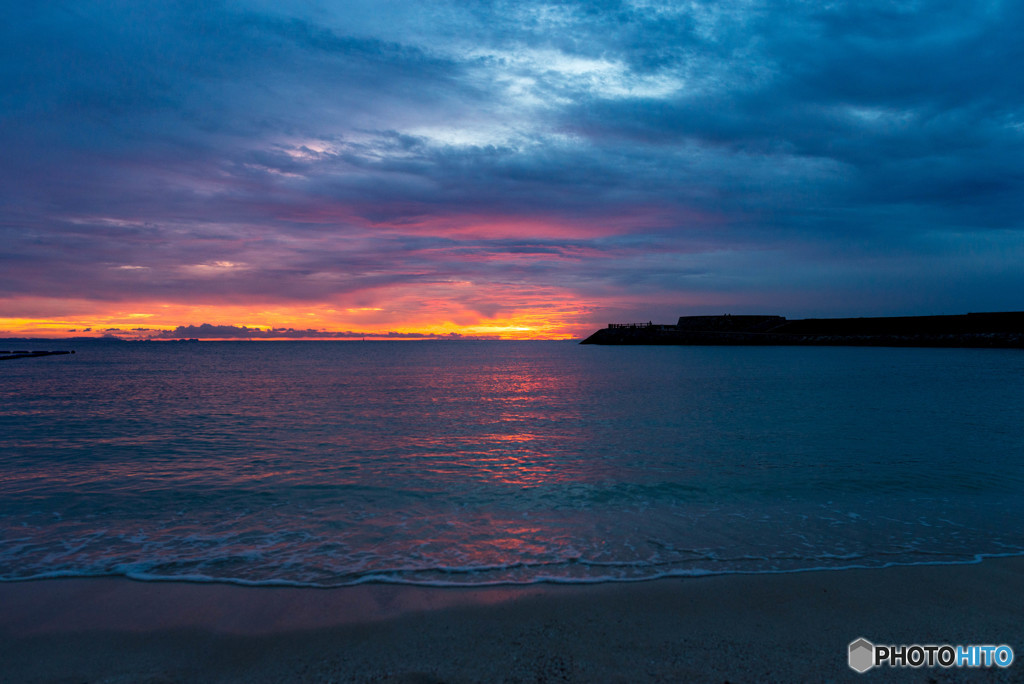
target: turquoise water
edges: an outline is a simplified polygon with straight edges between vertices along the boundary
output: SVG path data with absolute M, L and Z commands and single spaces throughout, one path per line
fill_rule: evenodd
M 3 362 L 0 371 L 0 579 L 104 575 L 249 583 L 333 586 L 375 581 L 439 585 L 636 580 L 664 576 L 973 561 L 985 555 L 1024 554 L 1024 354 L 1018 350 L 740 347 L 595 347 L 563 342 L 268 342 L 112 343 L 78 343 L 76 355 Z

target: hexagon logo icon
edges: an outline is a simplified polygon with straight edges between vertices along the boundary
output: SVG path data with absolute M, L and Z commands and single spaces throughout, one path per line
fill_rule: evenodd
M 849 644 L 849 658 L 848 663 L 851 668 L 859 673 L 863 673 L 872 668 L 874 664 L 874 645 L 870 642 L 863 638 L 859 638 Z

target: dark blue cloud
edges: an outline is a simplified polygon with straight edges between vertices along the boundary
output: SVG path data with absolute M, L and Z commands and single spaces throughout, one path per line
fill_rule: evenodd
M 598 310 L 611 299 L 731 302 L 749 309 L 776 299 L 788 314 L 918 313 L 1024 307 L 1007 292 L 1024 291 L 1024 276 L 1011 265 L 1024 256 L 1019 200 L 1024 194 L 1023 10 L 1011 3 L 622 2 L 359 3 L 28 3 L 0 9 L 0 230 L 4 243 L 0 286 L 8 295 L 58 297 L 71 290 L 99 301 L 131 296 L 187 300 L 316 300 L 388 285 L 464 279 L 477 283 L 529 283 L 572 290 Z M 522 224 L 522 236 L 471 229 L 490 221 Z

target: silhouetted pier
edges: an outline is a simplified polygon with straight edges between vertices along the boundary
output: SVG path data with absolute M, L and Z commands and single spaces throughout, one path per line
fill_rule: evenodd
M 21 350 L 8 351 L 0 350 L 0 360 L 9 360 L 23 358 L 32 358 L 45 356 L 75 354 L 75 350 L 65 351 L 53 351 Z
M 581 344 L 634 345 L 760 345 L 943 347 L 979 347 L 1024 348 L 1024 312 L 996 312 L 956 315 L 788 320 L 781 315 L 759 315 L 683 316 L 674 324 L 610 324 L 584 340 Z

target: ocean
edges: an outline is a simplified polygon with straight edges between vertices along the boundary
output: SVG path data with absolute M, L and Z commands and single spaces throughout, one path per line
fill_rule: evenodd
M 600 347 L 561 342 L 399 341 L 243 342 L 75 342 L 76 355 L 14 360 L 0 363 L 0 581 L 94 576 L 325 587 L 380 582 L 442 586 L 627 581 L 721 573 L 762 573 L 928 563 L 970 563 L 986 556 L 1024 555 L 1024 353 L 1019 350 L 808 347 Z

